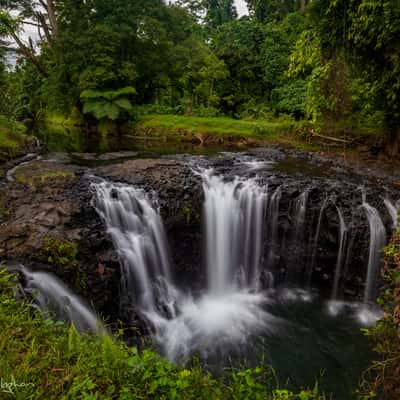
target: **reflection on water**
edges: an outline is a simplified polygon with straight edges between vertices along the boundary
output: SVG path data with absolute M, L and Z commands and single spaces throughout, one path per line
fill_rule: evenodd
M 273 365 L 282 381 L 289 379 L 289 386 L 296 388 L 307 386 L 312 387 L 318 377 L 322 389 L 327 393 L 334 393 L 334 399 L 354 399 L 352 392 L 357 386 L 360 377 L 372 357 L 372 353 L 367 339 L 361 332 L 361 327 L 366 325 L 360 322 L 361 309 L 354 308 L 334 316 L 327 310 L 327 306 L 317 298 L 310 301 L 301 301 L 299 298 L 295 301 L 288 302 L 284 297 L 278 295 L 278 301 L 271 303 L 267 309 L 279 317 L 290 322 L 279 335 L 257 338 L 255 348 L 258 354 L 264 354 L 265 360 Z M 373 311 L 369 309 L 370 313 L 375 315 Z
M 201 145 L 197 142 L 193 143 L 174 140 L 166 140 L 166 137 L 148 137 L 129 135 L 108 134 L 104 135 L 98 133 L 94 134 L 78 127 L 71 127 L 53 126 L 50 128 L 39 128 L 34 134 L 45 144 L 47 152 L 54 153 L 92 153 L 99 154 L 128 151 L 133 152 L 137 152 L 139 157 L 155 157 L 164 155 L 185 154 L 196 154 L 201 155 L 214 154 L 228 150 L 244 150 L 248 147 L 244 145 L 210 144 Z M 86 159 L 86 161 L 94 161 Z
M 279 161 L 275 164 L 273 169 L 280 172 L 284 172 L 288 174 L 300 174 L 308 176 L 317 177 L 326 177 L 332 175 L 332 171 L 328 168 L 314 165 L 307 161 L 299 158 L 292 157 L 288 157 Z

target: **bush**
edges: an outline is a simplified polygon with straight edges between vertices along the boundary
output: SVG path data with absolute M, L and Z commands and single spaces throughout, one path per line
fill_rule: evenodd
M 134 111 L 133 112 L 135 116 L 135 119 L 138 119 L 144 116 L 149 115 L 167 115 L 182 114 L 184 109 L 180 106 L 172 107 L 163 105 L 151 104 L 145 104 L 143 105 L 139 105 L 134 107 Z
M 370 338 L 374 346 L 374 350 L 378 353 L 378 360 L 374 361 L 369 369 L 366 371 L 362 385 L 360 398 L 364 400 L 377 398 L 388 400 L 398 400 L 400 397 L 400 230 L 394 236 L 390 244 L 385 249 L 385 265 L 382 273 L 385 284 L 385 288 L 378 302 L 384 309 L 384 316 L 382 320 L 378 322 L 376 326 L 365 331 L 366 335 Z

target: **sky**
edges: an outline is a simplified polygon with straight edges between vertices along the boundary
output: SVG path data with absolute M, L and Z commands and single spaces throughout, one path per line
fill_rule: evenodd
M 238 12 L 238 15 L 241 16 L 247 14 L 247 6 L 245 0 L 235 0 L 235 4 Z M 177 0 L 171 0 L 173 2 Z
M 239 16 L 241 16 L 245 14 L 247 14 L 247 7 L 245 1 L 246 0 L 235 0 L 236 5 Z

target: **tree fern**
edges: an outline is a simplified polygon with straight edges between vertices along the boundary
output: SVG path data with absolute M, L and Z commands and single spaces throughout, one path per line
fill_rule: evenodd
M 92 114 L 97 120 L 105 119 L 116 120 L 122 118 L 123 115 L 128 113 L 133 109 L 131 102 L 128 97 L 136 94 L 136 90 L 131 86 L 112 91 L 86 90 L 82 92 L 80 97 L 84 104 L 83 109 L 83 114 Z

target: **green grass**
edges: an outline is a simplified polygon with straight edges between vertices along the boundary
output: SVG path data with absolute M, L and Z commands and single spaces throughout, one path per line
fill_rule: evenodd
M 55 129 L 59 126 L 60 127 L 71 127 L 78 126 L 82 125 L 82 121 L 78 110 L 74 108 L 69 115 L 63 115 L 65 114 L 49 111 L 45 111 L 41 114 L 39 119 L 45 126 L 49 126 L 53 129 Z
M 8 120 L 4 117 L 0 115 L 0 162 L 4 161 L 17 156 L 21 154 L 23 147 L 27 144 L 26 128 L 21 124 Z
M 7 272 L 0 270 L 0 355 L 1 399 L 83 399 L 87 400 L 98 399 L 181 399 L 212 400 L 216 399 L 287 400 L 300 400 L 325 399 L 318 392 L 318 387 L 295 394 L 278 386 L 274 373 L 271 369 L 245 369 L 229 373 L 223 378 L 215 378 L 198 366 L 185 368 L 174 365 L 148 350 L 139 351 L 134 347 L 129 347 L 121 340 L 107 335 L 100 337 L 85 335 L 79 335 L 73 326 L 69 327 L 62 323 L 46 319 L 26 303 L 16 301 L 13 292 L 14 282 Z
M 252 137 L 259 139 L 272 139 L 277 138 L 280 134 L 289 133 L 294 131 L 303 129 L 305 122 L 298 122 L 288 119 L 278 119 L 270 121 L 262 120 L 240 120 L 224 117 L 201 117 L 189 116 L 167 115 L 149 115 L 142 117 L 138 124 L 138 128 L 142 130 L 157 130 L 162 134 L 168 133 L 175 134 L 182 132 L 186 133 L 222 136 Z
M 71 172 L 59 171 L 53 171 L 51 172 L 46 172 L 41 175 L 37 176 L 32 176 L 28 177 L 22 173 L 16 173 L 16 179 L 17 183 L 32 186 L 34 186 L 36 183 L 47 184 L 52 181 L 57 181 L 69 179 L 76 176 Z

